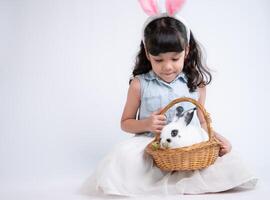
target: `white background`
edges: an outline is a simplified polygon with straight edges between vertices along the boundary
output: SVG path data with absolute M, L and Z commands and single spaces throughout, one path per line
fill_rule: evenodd
M 14 197 L 5 191 L 18 191 L 43 187 L 64 184 L 78 186 L 90 173 L 106 153 L 110 151 L 111 146 L 132 136 L 120 130 L 120 119 L 126 98 L 129 80 L 141 39 L 141 28 L 146 17 L 136 0 L 93 1 L 87 0 L 0 0 L 0 196 L 4 194 L 6 199 Z M 211 115 L 214 129 L 231 141 L 233 148 L 241 154 L 260 179 L 262 185 L 270 180 L 269 143 L 270 136 L 269 115 L 270 88 L 269 81 L 270 24 L 269 1 L 265 0 L 206 0 L 202 1 L 188 0 L 181 13 L 188 22 L 195 36 L 205 49 L 208 66 L 212 69 L 213 80 L 207 90 L 206 108 Z

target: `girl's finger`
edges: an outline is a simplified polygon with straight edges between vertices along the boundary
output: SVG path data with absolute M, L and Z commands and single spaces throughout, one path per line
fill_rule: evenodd
M 166 121 L 166 119 L 167 119 L 165 115 L 158 115 L 158 119 L 161 120 Z
M 166 121 L 159 121 L 158 120 L 157 125 L 164 125 L 162 126 L 166 125 Z
M 163 108 L 161 108 L 157 110 L 152 113 L 152 115 L 159 115 L 162 109 Z
M 159 130 L 155 130 L 155 133 L 159 133 L 158 134 L 162 132 Z
M 226 154 L 226 149 L 221 149 L 219 152 L 219 156 L 222 156 Z
M 162 130 L 164 126 L 160 126 L 160 125 L 155 128 L 158 130 Z

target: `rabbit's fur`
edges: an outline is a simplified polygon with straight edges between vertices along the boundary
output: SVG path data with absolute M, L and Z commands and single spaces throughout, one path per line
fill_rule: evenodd
M 178 106 L 176 109 L 176 113 L 172 122 L 166 125 L 162 130 L 160 137 L 160 147 L 163 148 L 177 148 L 189 146 L 193 144 L 198 143 L 205 141 L 209 139 L 207 132 L 205 130 L 198 126 L 198 127 L 191 124 L 190 123 L 192 119 L 194 114 L 195 108 L 185 111 L 184 110 L 182 106 Z

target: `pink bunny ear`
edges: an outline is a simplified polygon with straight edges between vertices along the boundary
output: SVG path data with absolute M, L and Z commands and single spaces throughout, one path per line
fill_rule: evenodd
M 166 7 L 167 13 L 171 16 L 172 16 L 180 10 L 185 2 L 185 0 L 166 0 Z
M 147 15 L 152 16 L 158 14 L 159 14 L 159 10 L 157 5 L 157 1 L 155 0 L 139 0 L 139 2 L 144 11 Z

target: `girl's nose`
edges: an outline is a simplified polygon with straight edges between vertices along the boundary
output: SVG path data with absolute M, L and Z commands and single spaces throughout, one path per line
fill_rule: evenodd
M 172 68 L 172 64 L 169 62 L 168 62 L 164 64 L 163 69 L 165 71 L 167 71 L 171 69 Z

